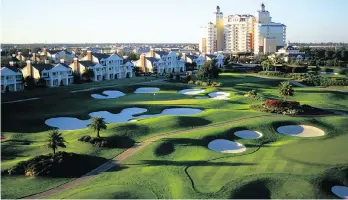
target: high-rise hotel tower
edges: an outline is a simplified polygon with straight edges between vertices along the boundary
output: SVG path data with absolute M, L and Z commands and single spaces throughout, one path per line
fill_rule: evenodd
M 245 14 L 240 15 L 238 14 L 226 16 L 228 17 L 224 18 L 219 6 L 218 5 L 214 14 L 216 19 L 216 23 L 209 22 L 208 24 L 202 27 L 202 35 L 200 41 L 200 51 L 203 53 L 213 53 L 221 51 L 230 52 L 254 52 L 255 54 L 266 53 L 271 53 L 276 51 L 285 45 L 286 37 L 286 27 L 284 24 L 272 22 L 272 19 L 269 12 L 265 9 L 265 5 L 261 3 L 261 9 L 257 11 L 256 16 Z

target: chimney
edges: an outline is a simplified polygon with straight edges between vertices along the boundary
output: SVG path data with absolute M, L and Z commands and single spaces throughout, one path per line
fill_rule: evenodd
M 60 59 L 60 63 L 63 63 L 64 65 L 65 61 L 64 59 Z
M 151 49 L 150 52 L 150 57 L 154 57 L 153 58 L 155 57 L 155 53 L 153 49 Z
M 87 59 L 90 61 L 92 61 L 92 53 L 89 49 L 87 52 Z
M 146 72 L 145 64 L 146 64 L 145 54 L 141 54 L 140 58 L 141 62 L 141 66 L 142 72 Z
M 32 56 L 33 62 L 37 63 L 36 62 L 36 54 L 35 53 L 31 54 L 34 56 Z
M 186 62 L 187 61 L 186 58 L 186 53 L 182 53 L 182 59 Z
M 14 66 L 14 62 L 12 60 L 11 62 L 10 60 L 9 65 L 13 67 Z
M 42 50 L 42 55 L 47 56 L 47 49 L 44 47 Z
M 74 66 L 74 72 L 80 73 L 79 72 L 79 68 L 78 64 L 79 66 L 78 62 L 78 58 L 74 58 L 74 62 L 73 60 Z
M 33 77 L 33 73 L 31 61 L 29 60 L 26 61 L 27 67 L 27 76 L 29 76 Z

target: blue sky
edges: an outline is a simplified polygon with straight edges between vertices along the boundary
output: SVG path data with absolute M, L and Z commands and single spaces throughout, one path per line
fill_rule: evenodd
M 200 34 L 200 26 L 213 20 L 213 13 L 218 4 L 225 15 L 236 14 L 254 14 L 259 8 L 261 3 L 264 2 L 268 11 L 270 11 L 273 21 L 287 25 L 287 40 L 302 42 L 348 42 L 348 0 L 173 0 L 169 1 L 163 0 L 34 0 L 1 0 L 1 43 L 58 43 L 62 42 L 71 43 L 96 42 L 191 42 L 198 43 Z

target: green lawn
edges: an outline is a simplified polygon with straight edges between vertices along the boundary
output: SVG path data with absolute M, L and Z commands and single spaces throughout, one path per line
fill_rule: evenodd
M 110 187 L 130 186 L 142 187 L 146 191 L 152 191 L 152 193 L 145 193 L 138 198 L 153 198 L 153 194 L 158 198 L 257 198 L 250 191 L 258 191 L 258 198 L 331 198 L 335 197 L 326 188 L 322 189 L 324 183 L 330 180 L 338 184 L 348 184 L 348 177 L 341 174 L 348 173 L 348 158 L 345 154 L 348 150 L 348 127 L 344 124 L 348 117 L 302 118 L 289 118 L 278 119 L 276 124 L 274 119 L 260 120 L 216 128 L 212 128 L 202 131 L 194 131 L 186 134 L 170 137 L 154 143 L 126 160 L 122 166 L 122 170 L 107 172 L 90 181 L 56 195 L 51 196 L 51 198 L 89 198 L 97 190 L 100 198 L 110 198 Z M 289 137 L 276 133 L 275 129 L 281 124 L 296 123 L 313 125 L 322 128 L 326 133 L 325 137 L 305 139 Z M 216 138 L 224 138 L 237 141 L 246 145 L 247 151 L 241 154 L 223 154 L 211 151 L 206 147 L 209 142 Z M 242 128 L 246 128 L 260 131 L 264 134 L 263 138 L 256 140 L 237 139 L 232 133 Z M 163 143 L 173 142 L 175 151 L 164 152 Z M 120 198 L 133 198 L 127 192 Z M 340 175 L 331 177 L 327 175 L 328 170 L 331 173 Z M 118 195 L 117 190 L 112 195 Z M 161 148 L 162 154 L 157 150 Z M 339 165 L 342 168 L 336 169 Z
M 179 130 L 190 129 L 199 126 L 215 124 L 256 116 L 271 115 L 266 113 L 257 112 L 249 109 L 250 105 L 256 103 L 262 103 L 255 100 L 250 100 L 243 96 L 248 91 L 254 89 L 267 98 L 278 98 L 276 89 L 281 81 L 254 77 L 247 74 L 239 74 L 223 73 L 219 80 L 224 84 L 219 90 L 231 92 L 230 99 L 225 101 L 196 99 L 192 96 L 187 96 L 177 93 L 178 90 L 194 87 L 201 88 L 200 86 L 177 83 L 155 82 L 144 84 L 136 84 L 145 81 L 144 77 L 132 79 L 101 82 L 96 84 L 113 87 L 70 94 L 70 90 L 83 89 L 96 85 L 81 85 L 39 90 L 21 93 L 12 93 L 5 97 L 9 100 L 35 97 L 35 95 L 42 95 L 39 100 L 2 105 L 1 127 L 7 141 L 2 143 L 1 147 L 2 155 L 1 165 L 2 169 L 7 169 L 19 162 L 49 152 L 44 142 L 48 132 L 52 128 L 44 124 L 45 120 L 52 117 L 75 117 L 88 120 L 90 112 L 101 111 L 105 110 L 114 113 L 119 113 L 123 108 L 136 107 L 148 109 L 148 113 L 160 113 L 163 109 L 171 107 L 185 107 L 201 109 L 205 111 L 197 115 L 181 116 L 167 116 L 141 120 L 137 122 L 108 124 L 108 130 L 100 132 L 103 137 L 119 136 L 121 141 L 133 143 L 142 141 L 150 137 Z M 99 176 L 106 178 L 105 184 L 109 189 L 99 195 L 104 198 L 118 197 L 137 198 L 146 197 L 151 198 L 155 196 L 163 198 L 203 198 L 200 193 L 192 189 L 191 182 L 184 173 L 183 169 L 198 160 L 202 161 L 219 156 L 205 148 L 206 141 L 201 138 L 222 134 L 228 126 L 207 131 L 194 132 L 178 137 L 175 141 L 175 152 L 162 156 L 154 156 L 153 152 L 162 142 L 156 142 L 144 151 L 139 153 L 129 161 L 137 163 L 143 160 L 148 160 L 146 164 L 136 165 L 130 165 L 118 172 L 108 172 Z M 236 158 L 228 158 L 222 161 L 211 161 L 211 166 L 191 166 L 186 171 L 192 176 L 198 191 L 216 192 L 233 179 L 225 178 L 224 173 L 235 166 L 230 166 Z M 45 179 L 19 176 L 2 177 L 2 198 L 18 198 L 47 190 L 69 180 L 65 178 L 49 178 Z M 244 126 L 250 126 L 270 134 L 259 140 L 253 142 L 241 140 L 249 146 L 246 154 L 253 153 L 249 155 L 241 156 L 237 162 L 245 162 L 249 158 L 251 163 L 258 158 L 258 154 L 266 157 L 275 152 L 280 153 L 278 145 L 287 147 L 292 140 L 276 135 L 271 125 L 272 120 L 260 120 Z M 289 99 L 299 101 L 303 104 L 314 106 L 348 111 L 348 96 L 340 92 L 322 91 L 317 88 L 301 88 L 295 87 L 295 96 Z M 96 135 L 88 129 L 72 131 L 62 131 L 63 135 L 68 142 L 66 151 L 90 155 L 106 159 L 110 159 L 123 152 L 126 148 L 95 148 L 90 144 L 78 142 L 78 138 L 84 135 Z M 309 119 L 309 123 L 318 123 L 321 127 L 330 131 L 335 135 L 339 135 L 333 125 L 340 122 L 341 134 L 347 133 L 347 125 L 341 122 L 348 118 L 329 117 L 321 120 Z M 118 99 L 98 100 L 91 98 L 91 94 L 115 89 L 123 92 L 127 95 Z M 74 198 L 93 197 L 87 195 L 98 194 L 98 189 L 93 189 L 93 183 L 86 183 L 92 185 L 78 187 L 86 193 L 76 193 L 78 189 L 64 193 L 65 197 Z M 221 167 L 221 173 L 217 173 L 221 181 L 208 183 L 209 176 L 195 175 L 194 172 L 214 170 L 214 167 Z M 133 94 L 134 89 L 145 86 L 157 87 L 161 89 L 156 95 L 150 94 Z M 241 166 L 241 174 L 248 171 L 262 172 L 267 169 L 258 168 L 259 164 Z M 287 164 L 281 161 L 288 159 L 284 156 L 279 159 L 280 165 L 276 167 L 277 173 L 282 170 L 281 166 Z M 265 145 L 258 150 L 260 143 L 274 141 L 275 143 Z M 214 197 L 228 198 L 220 193 L 214 194 L 208 193 Z M 217 91 L 217 88 L 207 88 L 205 95 L 210 92 Z M 319 167 L 312 172 L 321 171 L 330 167 Z M 211 185 L 208 189 L 196 182 Z M 300 121 L 303 119 L 289 118 L 288 121 Z M 290 156 L 284 147 L 284 155 Z M 118 193 L 110 192 L 111 188 Z M 139 160 L 143 153 L 144 159 Z M 276 118 L 273 121 L 282 121 Z M 295 144 L 302 148 L 301 144 Z

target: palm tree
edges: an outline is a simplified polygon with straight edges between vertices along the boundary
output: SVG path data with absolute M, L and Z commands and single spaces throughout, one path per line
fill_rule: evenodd
M 262 60 L 261 65 L 264 71 L 269 71 L 269 70 L 273 63 L 272 62 L 270 59 L 268 59 L 263 61 Z
M 51 131 L 47 139 L 47 147 L 52 149 L 53 150 L 53 154 L 55 154 L 56 149 L 58 149 L 58 147 L 66 148 L 65 142 L 66 144 L 66 142 L 64 138 L 59 131 L 55 129 Z
M 286 101 L 287 96 L 294 96 L 294 90 L 292 86 L 289 81 L 283 81 L 285 82 L 281 82 L 278 88 L 279 88 L 279 95 L 280 97 L 284 97 L 284 101 Z
M 97 131 L 97 136 L 99 139 L 100 135 L 99 134 L 100 130 L 104 129 L 105 130 L 107 129 L 106 122 L 105 123 L 104 118 L 100 117 L 93 117 L 92 120 L 91 124 L 90 124 L 87 126 L 95 131 Z

